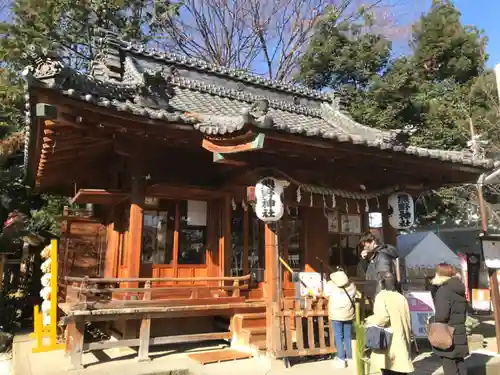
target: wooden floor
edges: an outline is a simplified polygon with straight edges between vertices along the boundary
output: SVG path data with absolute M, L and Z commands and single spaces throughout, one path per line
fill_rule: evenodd
M 224 349 L 222 350 L 210 351 L 206 352 L 189 354 L 188 357 L 191 359 L 196 361 L 202 365 L 213 363 L 215 363 L 251 358 L 252 354 L 245 352 L 235 350 L 231 349 Z

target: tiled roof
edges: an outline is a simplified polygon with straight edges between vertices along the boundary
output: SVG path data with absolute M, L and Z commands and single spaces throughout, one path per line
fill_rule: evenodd
M 90 75 L 85 75 L 70 69 L 58 61 L 40 58 L 35 65 L 27 68 L 24 72 L 29 84 L 58 90 L 64 95 L 100 106 L 128 112 L 154 119 L 191 124 L 196 129 L 207 134 L 228 134 L 239 130 L 246 125 L 314 137 L 355 144 L 483 168 L 491 168 L 496 165 L 492 160 L 473 158 L 470 152 L 434 150 L 405 145 L 404 133 L 384 131 L 361 125 L 339 110 L 338 103 L 331 95 L 286 83 L 268 80 L 247 73 L 210 64 L 204 61 L 147 49 L 118 39 L 108 33 L 101 41 L 101 53 L 93 64 Z

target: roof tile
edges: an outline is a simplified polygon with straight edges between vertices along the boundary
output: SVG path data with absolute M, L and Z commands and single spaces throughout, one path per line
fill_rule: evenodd
M 59 62 L 46 59 L 25 70 L 29 84 L 59 90 L 62 94 L 107 108 L 113 108 L 153 119 L 180 122 L 193 125 L 195 129 L 208 134 L 225 134 L 240 130 L 246 123 L 310 137 L 318 137 L 418 156 L 490 169 L 495 163 L 491 160 L 473 158 L 470 152 L 431 150 L 419 147 L 407 146 L 396 137 L 398 133 L 379 130 L 359 124 L 339 110 L 338 102 L 330 95 L 287 83 L 268 80 L 243 72 L 214 65 L 203 61 L 151 50 L 107 36 L 105 45 L 110 46 L 93 65 L 90 75 L 84 75 L 68 68 Z

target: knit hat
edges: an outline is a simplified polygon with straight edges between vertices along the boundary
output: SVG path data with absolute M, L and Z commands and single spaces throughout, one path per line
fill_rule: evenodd
M 341 288 L 346 286 L 349 284 L 349 280 L 347 274 L 343 271 L 337 271 L 335 272 L 330 274 L 330 278 L 331 280 L 336 286 Z

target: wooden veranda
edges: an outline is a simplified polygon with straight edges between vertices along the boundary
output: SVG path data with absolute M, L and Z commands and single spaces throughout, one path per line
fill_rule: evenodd
M 393 245 L 396 233 L 388 221 L 388 197 L 397 190 L 415 194 L 447 184 L 475 181 L 478 175 L 494 166 L 493 161 L 475 159 L 469 153 L 426 149 L 410 146 L 406 133 L 381 131 L 357 123 L 339 109 L 337 100 L 329 95 L 285 83 L 268 80 L 201 61 L 148 50 L 105 32 L 95 47 L 99 52 L 89 75 L 74 71 L 59 61 L 40 56 L 27 71 L 29 106 L 26 133 L 26 178 L 38 191 L 71 195 L 73 205 L 62 217 L 63 232 L 59 250 L 62 298 L 59 302 L 68 329 L 67 350 L 71 352 L 73 365 L 80 368 L 82 351 L 121 345 L 139 346 L 139 359 L 147 359 L 149 345 L 213 339 L 230 339 L 232 346 L 266 350 L 275 357 L 329 353 L 334 350 L 325 302 L 298 305 L 296 288 L 289 272 L 279 265 L 279 255 L 296 272 L 321 272 L 321 261 L 330 266 L 342 265 L 355 280 L 359 275 L 357 245 L 360 234 L 369 229 L 368 213 L 383 213 L 382 239 Z M 283 216 L 277 223 L 263 223 L 254 213 L 252 187 L 264 176 L 286 181 Z M 106 321 L 105 328 L 121 341 L 113 342 L 83 343 L 83 321 Z M 311 328 L 313 316 L 319 329 Z

